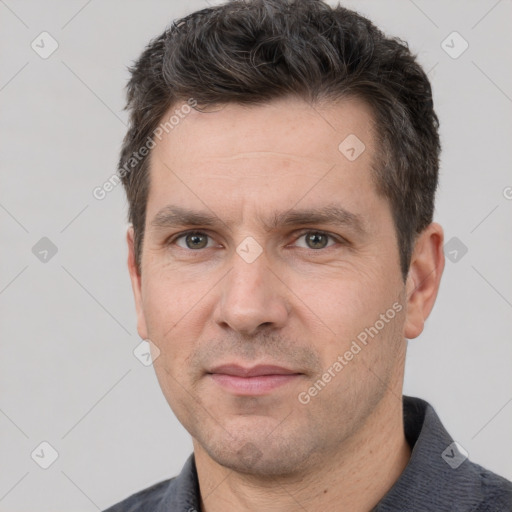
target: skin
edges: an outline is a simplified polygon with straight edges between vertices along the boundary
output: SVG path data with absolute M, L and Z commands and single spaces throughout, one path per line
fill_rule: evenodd
M 201 509 L 208 512 L 231 510 L 250 511 L 369 511 L 386 494 L 405 467 L 411 451 L 404 437 L 401 400 L 407 339 L 418 337 L 434 304 L 444 266 L 442 227 L 433 222 L 417 237 L 406 283 L 401 276 L 396 233 L 387 199 L 377 194 L 371 171 L 375 153 L 372 113 L 363 102 L 353 99 L 312 106 L 297 98 L 286 98 L 255 106 L 225 105 L 205 114 L 194 110 L 154 147 L 151 154 L 150 185 L 140 275 L 135 264 L 132 228 L 128 232 L 128 264 L 135 298 L 139 335 L 153 343 L 157 378 L 171 408 L 192 437 L 201 493 Z M 230 362 L 249 368 L 257 364 L 276 364 L 299 373 L 287 383 L 261 396 L 241 396 L 222 387 L 208 373 L 214 366 Z M 363 233 L 352 225 L 304 224 L 271 226 L 274 213 L 299 209 L 319 208 L 333 204 L 358 216 Z M 306 391 L 348 350 L 359 335 L 396 304 L 402 309 L 305 405 L 298 400 L 299 393 Z M 169 204 L 215 215 L 219 222 L 214 226 L 154 226 L 155 216 Z M 367 147 L 355 161 L 349 161 L 337 147 L 350 134 L 355 134 Z M 250 236 L 261 247 L 261 254 L 250 263 L 235 250 Z M 176 237 L 189 229 L 201 231 L 199 250 L 187 237 Z M 321 244 L 311 246 L 306 235 L 320 231 L 333 237 L 319 235 Z

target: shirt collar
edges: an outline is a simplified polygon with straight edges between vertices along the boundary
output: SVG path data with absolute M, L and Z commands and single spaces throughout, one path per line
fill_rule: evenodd
M 412 449 L 411 457 L 405 469 L 390 490 L 373 510 L 373 512 L 396 512 L 397 506 L 402 510 L 412 510 L 419 512 L 466 510 L 473 510 L 476 505 L 481 502 L 483 495 L 479 481 L 478 466 L 469 461 L 463 451 L 459 451 L 434 410 L 428 403 L 420 399 L 403 396 L 404 412 L 404 433 Z
M 372 512 L 394 512 L 398 509 L 419 512 L 462 510 L 470 510 L 482 500 L 482 491 L 479 482 L 477 466 L 471 463 L 461 455 L 432 407 L 421 399 L 403 396 L 404 432 L 412 451 L 410 460 L 400 477 Z M 161 501 L 158 512 L 172 511 L 181 512 L 200 512 L 200 491 L 193 453 L 186 462 L 180 474 L 171 481 Z
M 157 512 L 166 512 L 170 511 L 181 512 L 200 512 L 200 493 L 197 472 L 193 453 L 185 463 L 180 473 L 177 477 L 172 479 L 163 498 L 159 505 Z

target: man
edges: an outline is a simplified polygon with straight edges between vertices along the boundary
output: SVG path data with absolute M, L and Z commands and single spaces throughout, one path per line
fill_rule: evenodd
M 150 342 L 157 377 L 168 403 L 193 440 L 194 451 L 178 477 L 157 484 L 112 507 L 108 511 L 379 511 L 499 511 L 512 509 L 512 483 L 469 461 L 444 429 L 433 409 L 423 400 L 401 397 L 407 340 L 419 336 L 435 302 L 444 265 L 442 227 L 432 221 L 440 150 L 438 126 L 428 79 L 404 43 L 387 37 L 357 13 L 316 0 L 247 0 L 202 10 L 177 21 L 164 34 L 152 41 L 132 69 L 127 98 L 132 121 L 123 146 L 119 170 L 129 201 L 128 262 L 137 311 L 139 335 Z

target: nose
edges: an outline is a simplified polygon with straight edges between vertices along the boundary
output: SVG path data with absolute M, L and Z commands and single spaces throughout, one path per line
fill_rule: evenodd
M 220 291 L 221 297 L 217 304 L 215 316 L 216 323 L 224 329 L 230 328 L 240 334 L 247 336 L 252 336 L 263 330 L 270 330 L 282 328 L 286 324 L 289 314 L 289 305 L 287 299 L 286 287 L 270 267 L 268 260 L 263 253 L 258 259 L 249 263 L 242 258 L 238 254 L 234 254 L 232 267 L 222 282 Z

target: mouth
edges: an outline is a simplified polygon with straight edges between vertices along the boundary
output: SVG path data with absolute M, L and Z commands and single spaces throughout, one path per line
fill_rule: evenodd
M 239 396 L 255 396 L 267 394 L 285 385 L 294 381 L 304 374 L 297 371 L 274 365 L 258 365 L 253 367 L 247 368 L 234 364 L 229 364 L 216 367 L 206 373 L 214 382 L 225 390 Z

